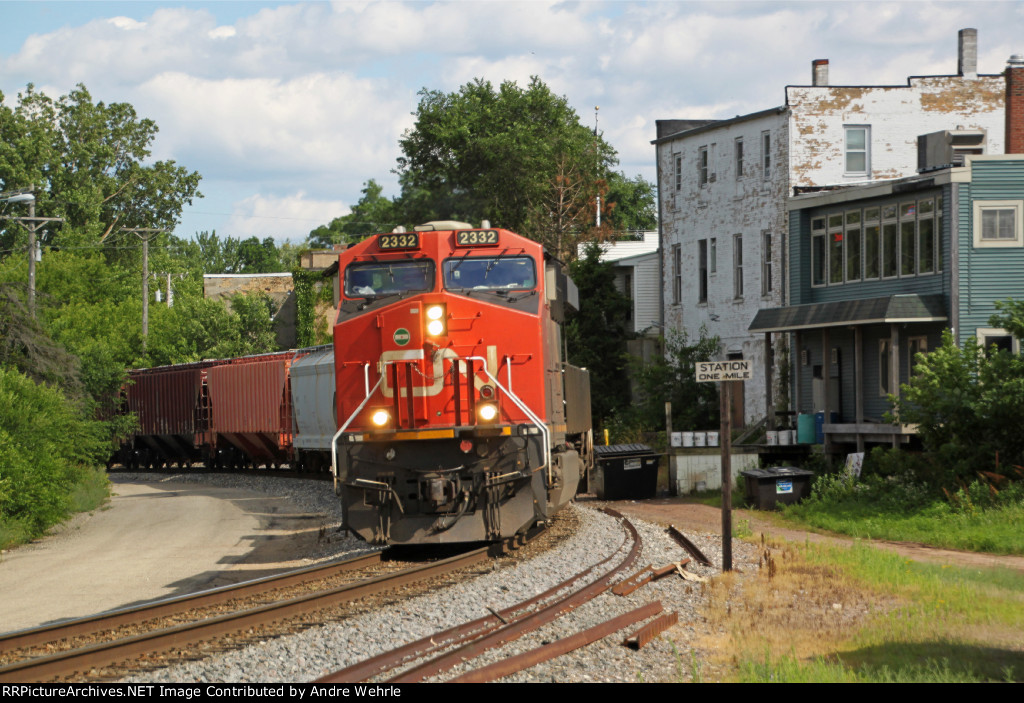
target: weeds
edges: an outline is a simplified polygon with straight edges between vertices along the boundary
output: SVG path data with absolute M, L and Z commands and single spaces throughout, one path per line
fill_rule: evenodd
M 706 614 L 709 629 L 700 648 L 721 653 L 716 661 L 733 672 L 732 676 L 740 681 L 779 682 L 934 682 L 1017 681 L 1024 661 L 1018 634 L 1024 626 L 1024 576 L 1015 572 L 968 569 L 919 563 L 863 545 L 848 548 L 783 545 L 762 537 L 759 571 L 742 580 L 721 577 L 708 587 Z

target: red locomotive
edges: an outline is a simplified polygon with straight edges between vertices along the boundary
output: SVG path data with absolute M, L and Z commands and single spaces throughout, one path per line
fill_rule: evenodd
M 593 462 L 588 373 L 565 362 L 562 326 L 568 305 L 577 305 L 575 287 L 538 243 L 505 230 L 456 222 L 433 222 L 414 229 L 372 236 L 340 254 L 340 308 L 334 335 L 337 430 L 331 443 L 335 488 L 343 502 L 345 526 L 373 544 L 467 542 L 509 538 L 548 518 L 573 497 Z
M 332 346 L 131 371 L 123 408 L 136 414 L 140 426 L 113 460 L 131 468 L 166 465 L 224 467 L 291 465 L 316 470 L 330 465 L 343 506 L 345 526 L 373 544 L 471 542 L 510 538 L 547 519 L 570 500 L 587 477 L 593 458 L 588 373 L 565 362 L 562 328 L 567 308 L 578 304 L 575 287 L 539 244 L 508 231 L 453 222 L 442 222 L 367 238 L 339 255 L 339 312 Z

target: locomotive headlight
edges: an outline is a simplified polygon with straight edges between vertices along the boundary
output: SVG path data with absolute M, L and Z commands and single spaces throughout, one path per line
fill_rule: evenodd
M 441 304 L 430 305 L 426 308 L 425 312 L 427 320 L 426 329 L 429 336 L 437 337 L 446 334 L 446 306 Z
M 381 409 L 373 412 L 371 419 L 373 424 L 378 427 L 385 427 L 390 422 L 390 413 L 386 410 Z
M 481 421 L 486 422 L 492 422 L 498 417 L 498 406 L 492 403 L 481 403 L 476 410 Z

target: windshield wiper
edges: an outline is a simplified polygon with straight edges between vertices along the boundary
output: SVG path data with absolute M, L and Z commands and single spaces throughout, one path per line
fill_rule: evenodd
M 484 275 L 484 279 L 486 279 L 489 273 L 497 264 L 500 259 L 507 253 L 503 251 L 496 256 L 487 266 Z

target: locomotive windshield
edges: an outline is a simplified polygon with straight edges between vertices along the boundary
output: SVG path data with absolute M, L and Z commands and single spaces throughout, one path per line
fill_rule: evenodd
M 374 298 L 382 296 L 433 290 L 435 275 L 434 263 L 428 260 L 404 261 L 363 262 L 350 264 L 345 271 L 345 296 L 351 298 Z
M 527 256 L 516 256 L 504 257 L 499 255 L 492 257 L 463 257 L 446 259 L 443 266 L 445 288 L 451 290 L 479 290 L 483 291 L 514 290 L 524 290 L 533 289 L 536 285 L 536 276 L 534 260 Z

